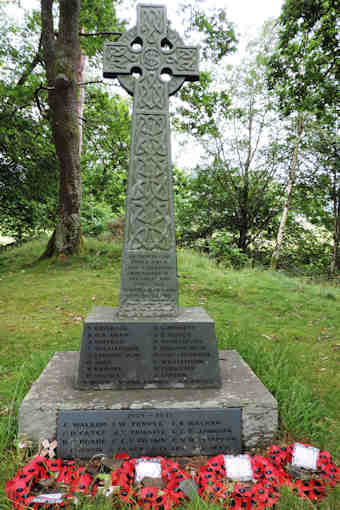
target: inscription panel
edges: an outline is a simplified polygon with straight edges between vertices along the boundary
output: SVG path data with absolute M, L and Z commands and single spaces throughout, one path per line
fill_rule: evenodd
M 108 309 L 99 306 L 96 312 L 85 321 L 77 385 L 79 389 L 95 388 L 99 389 L 110 388 L 180 387 L 205 388 L 220 387 L 220 380 L 214 322 L 176 320 L 158 321 L 151 322 L 121 319 L 108 321 L 105 317 L 105 311 L 110 310 L 117 315 L 117 309 Z M 103 321 L 95 320 L 96 317 L 103 317 Z
M 84 410 L 59 410 L 57 426 L 58 456 L 65 458 L 87 459 L 98 453 L 102 453 L 111 456 L 119 452 L 127 452 L 131 457 L 150 456 L 158 456 L 214 455 L 222 452 L 227 453 L 239 453 L 241 449 L 241 409 L 237 408 L 219 409 L 212 408 L 208 409 L 171 409 L 111 410 L 88 411 Z
M 177 287 L 176 264 L 176 253 L 160 253 L 156 254 L 130 253 L 128 251 L 123 269 L 124 292 L 121 293 L 120 304 L 122 305 L 135 302 L 154 303 L 154 305 L 165 303 L 172 303 L 177 310 Z

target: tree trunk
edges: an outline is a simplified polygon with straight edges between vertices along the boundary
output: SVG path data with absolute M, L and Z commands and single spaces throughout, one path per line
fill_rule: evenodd
M 335 225 L 333 237 L 334 238 L 333 253 L 331 265 L 330 270 L 331 276 L 333 277 L 340 273 L 340 184 L 337 189 L 337 172 L 335 172 L 334 181 L 334 194 L 333 198 L 334 220 L 334 225 Z
M 82 151 L 83 133 L 83 114 L 85 102 L 85 86 L 80 86 L 78 90 L 78 111 L 79 133 L 79 157 L 81 158 Z M 78 57 L 77 74 L 77 82 L 80 84 L 84 83 L 85 79 L 85 71 L 87 63 L 87 57 L 81 50 Z
M 53 0 L 41 0 L 42 44 L 48 87 L 48 94 L 49 114 L 59 167 L 60 178 L 59 183 L 59 194 L 58 215 L 55 230 L 42 257 L 47 257 L 62 254 L 68 255 L 79 252 L 81 245 L 81 232 L 80 209 L 82 189 L 81 183 L 80 152 L 79 99 L 78 95 L 77 74 L 80 53 L 79 36 L 79 28 L 80 0 L 59 0 L 59 26 L 57 38 L 55 34 L 52 10 Z
M 271 265 L 272 269 L 276 270 L 278 266 L 281 251 L 285 229 L 289 211 L 291 200 L 293 190 L 295 181 L 296 174 L 296 170 L 298 159 L 299 149 L 301 141 L 303 130 L 302 118 L 299 116 L 297 124 L 297 139 L 289 169 L 288 181 L 283 209 L 278 232 L 276 241 L 276 245 L 273 253 L 271 259 Z

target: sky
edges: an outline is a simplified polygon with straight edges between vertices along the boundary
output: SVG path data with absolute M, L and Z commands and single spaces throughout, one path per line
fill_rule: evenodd
M 237 32 L 243 36 L 248 32 L 260 27 L 267 18 L 279 16 L 283 0 L 197 0 L 196 4 L 202 8 L 221 8 L 226 9 L 228 19 L 236 24 Z M 166 5 L 168 17 L 172 21 L 177 30 L 180 32 L 180 26 L 181 18 L 178 13 L 179 5 L 186 2 L 183 0 L 148 0 L 144 3 L 151 4 Z M 136 9 L 134 7 L 128 11 L 129 16 L 127 17 L 127 9 L 123 5 L 118 8 L 118 13 L 130 19 L 134 22 Z M 135 1 L 135 4 L 144 2 Z
M 279 16 L 284 0 L 196 0 L 197 5 L 203 9 L 210 8 L 222 8 L 226 10 L 227 15 L 227 19 L 235 24 L 236 33 L 239 41 L 238 50 L 234 55 L 228 57 L 228 63 L 233 64 L 237 63 L 244 53 L 246 45 L 250 38 L 255 36 L 257 32 L 267 18 Z M 183 36 L 183 27 L 180 5 L 186 2 L 183 0 L 146 0 L 142 1 L 136 0 L 127 0 L 127 2 L 123 1 L 121 6 L 118 6 L 117 11 L 118 17 L 128 20 L 128 28 L 134 26 L 136 19 L 136 4 L 141 3 L 164 5 L 167 7 L 167 15 L 174 28 Z M 182 147 L 177 136 L 172 133 L 172 157 L 174 164 L 180 167 L 194 167 L 198 162 L 200 155 L 200 151 L 198 147 L 193 148 L 193 146 Z M 40 7 L 40 0 L 20 0 L 21 7 L 25 9 L 36 8 Z M 9 14 L 17 16 L 18 11 L 13 4 L 13 0 L 0 0 L 5 4 Z M 127 3 L 132 7 L 126 8 Z M 118 92 L 115 86 L 115 92 Z
M 261 26 L 265 20 L 271 17 L 277 17 L 280 13 L 281 7 L 284 0 L 197 0 L 196 3 L 203 8 L 221 8 L 226 9 L 228 19 L 236 24 L 236 28 L 242 39 L 247 34 L 255 30 Z M 167 8 L 168 17 L 173 23 L 177 30 L 181 33 L 181 17 L 178 13 L 179 6 L 186 2 L 183 0 L 146 0 L 144 3 L 151 4 L 165 5 Z M 124 5 L 117 8 L 118 14 L 132 22 L 131 25 L 134 24 L 136 11 L 135 6 L 128 9 Z M 27 9 L 34 7 L 39 8 L 40 4 L 40 0 L 19 0 L 21 7 Z M 14 5 L 14 0 L 0 0 L 10 14 L 18 12 Z M 131 4 L 143 3 L 138 1 L 131 2 L 127 2 Z

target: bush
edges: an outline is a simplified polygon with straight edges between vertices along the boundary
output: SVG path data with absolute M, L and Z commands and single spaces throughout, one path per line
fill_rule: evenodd
M 95 201 L 92 197 L 85 202 L 83 202 L 81 209 L 81 215 L 82 229 L 84 234 L 88 236 L 92 236 L 96 237 L 102 233 L 106 230 L 106 226 L 112 215 L 111 211 L 110 206 L 105 203 Z
M 294 236 L 290 233 L 286 237 L 280 257 L 279 268 L 288 271 L 293 274 L 298 275 L 315 276 L 328 274 L 331 258 L 331 252 L 332 248 L 330 242 L 320 236 L 317 232 L 300 227 L 299 232 L 295 232 Z
M 225 231 L 215 231 L 212 235 L 208 242 L 209 254 L 213 257 L 219 262 L 228 267 L 241 268 L 252 263 L 248 256 L 244 253 L 234 244 L 233 239 L 234 235 L 229 232 Z

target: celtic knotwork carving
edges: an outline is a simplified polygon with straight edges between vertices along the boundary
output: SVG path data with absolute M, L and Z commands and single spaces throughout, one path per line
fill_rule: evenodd
M 134 98 L 131 149 L 123 257 L 123 261 L 119 315 L 126 317 L 159 317 L 177 315 L 178 289 L 176 269 L 176 255 L 170 156 L 169 97 L 180 89 L 185 80 L 195 80 L 199 78 L 197 48 L 186 47 L 177 32 L 169 28 L 167 20 L 165 7 L 149 5 L 138 5 L 137 10 L 137 25 L 123 34 L 118 43 L 106 43 L 104 55 L 104 76 L 110 78 L 118 78 L 120 83 Z M 170 81 L 164 80 L 164 75 L 170 77 Z
M 138 141 L 135 146 L 135 170 L 134 181 L 129 192 L 129 202 L 130 207 L 129 220 L 127 227 L 127 247 L 131 250 L 169 250 L 173 244 L 173 238 L 171 216 L 169 205 L 169 182 L 168 155 L 166 135 L 167 131 L 167 115 L 137 115 L 137 128 L 139 135 Z
M 160 82 L 155 75 L 155 73 L 148 73 L 144 78 L 139 81 L 138 86 L 138 93 L 136 99 L 136 108 L 140 110 L 149 110 L 151 111 L 155 109 L 159 110 L 163 110 L 167 105 L 167 94 L 166 85 Z
M 162 35 L 166 32 L 166 21 L 164 15 L 164 8 L 162 7 L 141 6 L 141 34 L 146 43 L 152 45 L 157 43 Z
M 137 54 L 130 51 L 126 45 L 119 45 L 117 44 L 113 47 L 109 47 L 108 52 L 108 57 L 119 73 L 119 70 L 125 70 L 132 64 L 136 64 L 140 62 L 140 56 Z
M 197 59 L 198 61 L 198 53 L 196 49 L 188 48 L 179 48 L 177 51 L 177 67 L 179 71 L 183 71 L 187 72 L 194 71 L 197 69 L 198 64 Z

